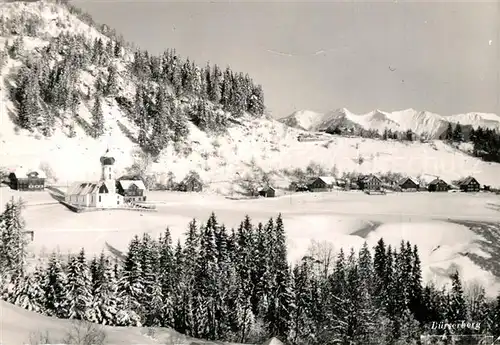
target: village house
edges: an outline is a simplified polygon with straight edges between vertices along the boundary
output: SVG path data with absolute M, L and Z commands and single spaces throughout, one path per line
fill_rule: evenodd
M 27 169 L 19 168 L 9 174 L 10 186 L 13 189 L 21 191 L 44 191 L 45 185 L 46 175 L 42 171 L 38 170 L 33 170 Z
M 406 177 L 401 180 L 398 185 L 400 187 L 401 191 L 408 192 L 415 192 L 419 190 L 419 184 L 415 182 L 412 178 L 408 177 Z
M 326 176 L 320 176 L 309 181 L 308 186 L 309 190 L 313 192 L 321 192 L 330 191 L 332 190 L 335 183 L 335 179 L 334 177 Z
M 459 187 L 461 191 L 466 192 L 479 192 L 480 190 L 480 185 L 477 180 L 474 177 L 470 176 L 459 182 Z
M 268 187 L 260 188 L 258 191 L 258 195 L 264 197 L 275 197 L 276 195 L 276 189 L 271 186 L 266 186 Z
M 185 192 L 202 192 L 203 188 L 203 184 L 200 180 L 200 179 L 195 176 L 190 176 L 187 178 L 179 184 L 179 190 Z
M 448 192 L 448 191 L 450 188 L 450 186 L 443 180 L 439 178 L 436 178 L 428 184 L 428 191 L 431 192 Z
M 382 185 L 382 181 L 376 176 L 372 174 L 369 175 L 361 177 L 358 181 L 359 188 L 362 190 L 374 191 L 378 191 L 381 190 Z
M 116 184 L 118 195 L 119 193 L 123 198 L 125 203 L 135 202 L 146 201 L 146 197 L 145 192 L 146 192 L 146 188 L 142 180 L 138 179 L 138 180 L 119 179 Z
M 101 166 L 101 179 L 97 182 L 90 182 L 92 181 L 74 183 L 67 192 L 65 198 L 65 202 L 71 205 L 79 207 L 111 208 L 115 208 L 123 206 L 124 202 L 123 196 L 117 193 L 116 182 L 113 169 L 115 158 L 108 155 L 109 151 L 106 151 L 106 154 L 100 158 Z

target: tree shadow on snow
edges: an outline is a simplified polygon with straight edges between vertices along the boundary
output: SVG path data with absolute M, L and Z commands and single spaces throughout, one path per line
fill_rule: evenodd
M 467 257 L 482 269 L 490 272 L 497 277 L 500 278 L 500 223 L 488 222 L 467 221 L 455 220 L 450 220 L 450 222 L 468 227 L 471 230 L 476 234 L 484 238 L 475 242 L 481 245 L 480 246 L 481 250 L 487 254 L 487 258 L 473 253 L 468 252 L 459 254 Z

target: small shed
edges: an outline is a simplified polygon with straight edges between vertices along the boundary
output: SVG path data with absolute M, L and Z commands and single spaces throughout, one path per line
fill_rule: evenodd
M 459 186 L 460 190 L 464 192 L 479 192 L 480 190 L 480 185 L 477 180 L 473 177 L 472 176 L 468 176 L 468 177 L 460 181 Z
M 419 190 L 419 184 L 415 182 L 412 178 L 408 177 L 406 177 L 399 182 L 398 185 L 401 189 L 401 191 L 410 192 L 414 192 Z
M 448 192 L 448 191 L 450 188 L 450 186 L 443 180 L 439 178 L 437 178 L 435 179 L 429 183 L 428 187 L 428 191 L 431 192 Z
M 9 174 L 10 186 L 13 189 L 21 191 L 44 191 L 45 185 L 46 175 L 42 171 L 34 169 L 33 170 L 27 169 L 19 168 Z
M 335 179 L 334 177 L 326 176 L 321 176 L 311 180 L 308 184 L 308 188 L 313 192 L 318 192 L 331 191 L 335 183 Z
M 267 186 L 269 187 L 260 188 L 258 191 L 259 196 L 268 197 L 275 197 L 276 195 L 276 189 L 271 186 Z
M 182 181 L 179 185 L 179 189 L 182 191 L 187 192 L 201 192 L 203 189 L 203 184 L 197 177 L 191 176 Z

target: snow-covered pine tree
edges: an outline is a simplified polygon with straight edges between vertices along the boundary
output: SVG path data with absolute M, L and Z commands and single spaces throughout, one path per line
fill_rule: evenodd
M 292 324 L 292 317 L 295 308 L 293 291 L 292 286 L 292 278 L 287 259 L 287 252 L 285 232 L 281 214 L 279 214 L 276 220 L 273 237 L 274 243 L 274 247 L 271 254 L 271 258 L 273 261 L 273 268 L 275 275 L 275 283 L 274 292 L 270 295 L 268 314 L 266 320 L 269 326 L 269 331 L 270 335 L 280 337 L 287 340 Z
M 104 134 L 104 117 L 102 107 L 102 102 L 100 94 L 96 94 L 95 97 L 94 104 L 91 112 L 92 118 L 92 135 L 94 138 L 98 138 Z
M 222 74 L 219 67 L 215 64 L 213 68 L 212 72 L 210 76 L 209 90 L 208 90 L 210 102 L 211 101 L 214 103 L 218 103 L 221 101 L 222 87 L 223 82 L 222 81 Z
M 31 131 L 33 131 L 38 125 L 43 124 L 42 117 L 43 113 L 40 103 L 40 87 L 38 81 L 38 77 L 34 73 L 34 69 L 27 66 L 21 69 L 17 79 L 17 87 L 15 91 L 15 97 L 19 105 L 18 114 L 18 122 L 21 127 Z
M 498 294 L 495 301 L 491 314 L 491 327 L 492 333 L 495 337 L 499 337 L 500 335 L 500 294 Z
M 408 255 L 411 251 L 411 276 L 408 282 L 409 284 L 409 308 L 412 313 L 417 321 L 423 324 L 426 318 L 425 309 L 422 302 L 422 298 L 423 290 L 422 279 L 421 264 L 418 252 L 418 248 L 415 244 L 412 251 L 411 248 L 407 248 Z M 408 242 L 406 246 L 411 246 Z
M 141 253 L 141 243 L 139 237 L 135 236 L 130 242 L 122 273 L 119 282 L 119 297 L 123 304 L 122 308 L 125 312 L 132 311 L 139 315 L 144 315 L 143 310 L 144 306 L 140 304 L 141 299 L 143 295 L 144 286 L 142 280 Z M 119 317 L 125 317 L 123 314 Z M 126 319 L 127 323 L 130 319 Z
M 116 275 L 110 259 L 102 252 L 98 260 L 95 257 L 91 262 L 91 267 L 93 286 L 92 293 L 93 297 L 92 306 L 93 312 L 98 323 L 106 325 L 113 325 L 117 324 L 116 320 L 119 306 L 118 293 L 118 284 Z
M 23 206 L 22 200 L 16 201 L 13 199 L 6 204 L 4 212 L 0 216 L 0 273 L 3 279 L 4 283 L 8 283 L 13 282 L 22 277 L 25 271 L 26 247 L 24 232 L 25 222 L 21 214 Z
M 82 257 L 73 256 L 70 258 L 67 275 L 67 282 L 66 286 L 67 294 L 67 303 L 69 311 L 68 318 L 80 320 L 97 321 L 95 315 L 92 311 L 92 305 L 91 282 L 87 265 L 85 259 L 83 249 L 82 250 Z
M 116 66 L 112 64 L 108 66 L 107 71 L 107 78 L 104 95 L 107 96 L 111 96 L 115 95 L 118 91 L 118 72 Z
M 316 333 L 314 318 L 315 318 L 314 314 L 317 312 L 314 308 L 312 276 L 312 271 L 310 267 L 312 263 L 303 259 L 301 263 L 295 267 L 293 272 L 294 280 L 295 302 L 296 307 L 295 310 L 293 324 L 294 328 L 292 331 L 293 336 L 292 339 L 293 343 L 298 344 L 306 344 L 312 342 Z
M 44 280 L 44 274 L 43 270 L 40 266 L 36 266 L 34 272 L 24 276 L 16 286 L 14 298 L 12 302 L 17 305 L 25 309 L 36 312 L 41 314 L 45 314 L 44 306 L 45 308 L 45 296 L 43 288 Z
M 174 305 L 176 285 L 178 282 L 175 272 L 175 260 L 170 229 L 167 227 L 164 234 L 160 236 L 158 243 L 159 243 L 159 284 L 161 288 L 161 292 L 163 299 L 163 303 L 162 326 L 167 327 L 174 327 Z
M 205 316 L 200 313 L 206 326 L 200 329 L 201 337 L 214 340 L 219 338 L 218 322 L 216 318 L 216 314 L 220 307 L 217 291 L 218 266 L 217 265 L 217 250 L 214 233 L 218 225 L 216 217 L 214 213 L 212 213 L 205 227 L 200 227 L 200 248 L 198 260 L 195 284 L 196 294 L 198 297 L 198 301 L 204 305 L 202 312 L 206 312 Z
M 54 252 L 50 257 L 47 269 L 45 273 L 45 276 L 43 288 L 45 295 L 45 309 L 48 315 L 66 319 L 69 315 L 67 283 L 67 277 L 65 272 L 63 271 L 59 255 Z
M 450 277 L 452 285 L 451 289 L 448 294 L 449 300 L 448 310 L 447 314 L 447 318 L 449 322 L 454 323 L 460 322 L 467 319 L 467 315 L 466 302 L 465 302 L 462 284 L 458 271 L 455 271 Z

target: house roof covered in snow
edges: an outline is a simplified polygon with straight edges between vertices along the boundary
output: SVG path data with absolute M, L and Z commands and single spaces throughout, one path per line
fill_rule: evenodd
M 465 178 L 461 180 L 460 180 L 458 184 L 461 185 L 469 185 L 472 181 L 476 181 L 477 183 L 477 181 L 474 177 L 470 176 L 469 176 Z
M 411 177 L 405 177 L 401 179 L 398 184 L 399 185 L 401 186 L 402 185 L 409 180 L 415 184 L 417 185 L 419 184 L 416 179 L 415 179 Z
M 447 185 L 447 183 L 443 180 L 439 178 L 437 178 L 435 179 L 428 184 L 430 185 L 445 184 Z
M 131 185 L 136 185 L 138 189 L 146 190 L 146 188 L 142 180 L 119 180 L 118 182 L 123 189 L 125 190 L 129 189 Z
M 28 178 L 28 175 L 31 173 L 36 173 L 38 176 L 38 178 L 46 178 L 46 174 L 42 171 L 38 169 L 32 169 L 20 167 L 13 170 L 12 173 L 15 174 L 16 178 Z
M 100 184 L 95 182 L 76 182 L 69 188 L 66 194 L 69 195 L 78 195 L 82 196 L 91 194 L 96 193 L 98 192 Z

